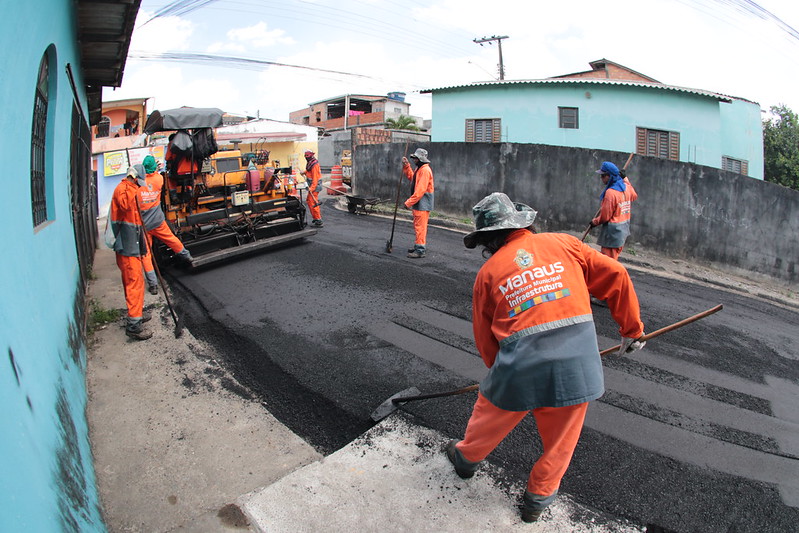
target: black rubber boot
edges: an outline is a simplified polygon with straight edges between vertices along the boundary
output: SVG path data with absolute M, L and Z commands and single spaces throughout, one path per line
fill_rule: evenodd
M 457 475 L 463 479 L 468 479 L 472 477 L 480 465 L 480 462 L 471 462 L 465 459 L 457 448 L 456 445 L 458 441 L 454 439 L 448 442 L 445 449 L 447 457 L 454 467 Z

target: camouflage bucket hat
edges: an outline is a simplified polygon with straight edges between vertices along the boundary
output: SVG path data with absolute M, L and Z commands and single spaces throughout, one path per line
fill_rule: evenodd
M 507 229 L 519 229 L 529 227 L 535 220 L 537 213 L 534 209 L 524 204 L 512 202 L 505 193 L 496 192 L 487 196 L 472 208 L 475 224 L 475 230 L 464 237 L 464 245 L 468 248 L 475 248 L 477 244 L 477 233 Z
M 427 150 L 421 148 L 417 148 L 414 153 L 409 156 L 415 158 L 424 163 L 430 163 L 430 160 L 428 158 L 428 154 Z

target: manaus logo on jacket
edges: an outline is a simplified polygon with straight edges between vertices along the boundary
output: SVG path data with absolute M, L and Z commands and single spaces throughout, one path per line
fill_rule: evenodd
M 531 253 L 526 250 L 522 249 L 518 249 L 514 261 L 517 266 L 521 269 L 525 269 L 530 267 L 533 263 L 533 257 Z

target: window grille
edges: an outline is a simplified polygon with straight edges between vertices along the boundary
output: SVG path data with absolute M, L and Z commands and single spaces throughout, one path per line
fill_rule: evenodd
M 501 119 L 466 119 L 465 142 L 501 142 Z
M 722 156 L 722 169 L 744 175 L 748 175 L 748 161 L 744 160 L 737 159 L 725 156 Z
M 40 64 L 35 94 L 33 118 L 31 141 L 31 194 L 33 223 L 36 227 L 47 221 L 46 174 L 46 137 L 48 106 L 49 68 L 46 54 Z
M 567 129 L 578 129 L 579 125 L 578 116 L 579 118 L 578 108 L 572 107 L 559 107 L 559 127 Z
M 636 152 L 637 154 L 679 161 L 680 151 L 680 137 L 678 132 L 664 131 L 638 127 L 636 130 Z

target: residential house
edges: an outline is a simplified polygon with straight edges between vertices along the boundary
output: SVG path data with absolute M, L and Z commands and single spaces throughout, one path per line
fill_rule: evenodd
M 60 531 L 105 532 L 96 485 L 86 417 L 86 291 L 97 242 L 97 207 L 91 161 L 92 126 L 100 124 L 102 86 L 120 86 L 140 0 L 39 0 L 14 3 L 12 13 L 0 19 L 0 42 L 5 53 L 0 56 L 0 70 L 4 81 L 0 88 L 4 108 L 0 118 L 3 152 L 4 188 L 2 216 L 4 260 L 0 264 L 3 292 L 0 302 L 0 341 L 5 354 L 0 368 L 0 402 L 3 412 L 0 454 L 0 531 L 29 532 Z
M 591 70 L 542 79 L 493 81 L 422 90 L 432 95 L 432 118 L 435 128 L 431 138 L 435 142 L 499 142 L 528 143 L 616 151 L 697 164 L 727 170 L 762 179 L 764 166 L 761 112 L 759 104 L 743 99 L 705 90 L 668 85 L 611 61 L 602 59 L 590 63 Z
M 317 156 L 322 166 L 327 167 L 341 164 L 342 156 L 353 151 L 357 142 L 352 136 L 353 130 L 361 129 L 361 135 L 357 138 L 373 138 L 372 142 L 390 142 L 394 135 L 380 131 L 373 131 L 377 129 L 384 130 L 387 119 L 397 119 L 401 116 L 411 116 L 421 129 L 425 123 L 424 118 L 410 115 L 410 104 L 405 101 L 405 92 L 392 92 L 384 96 L 355 95 L 349 94 L 316 102 L 303 109 L 291 112 L 289 120 L 293 123 L 319 127 L 319 152 Z M 429 141 L 429 135 L 403 132 L 404 138 L 411 137 L 421 142 Z

